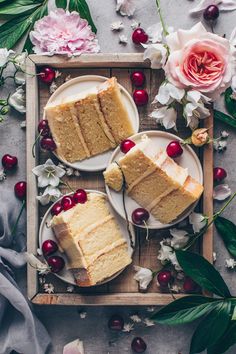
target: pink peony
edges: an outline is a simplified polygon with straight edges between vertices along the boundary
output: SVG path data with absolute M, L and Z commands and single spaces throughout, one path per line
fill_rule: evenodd
M 30 39 L 34 46 L 33 49 L 36 54 L 46 54 L 50 55 L 55 54 L 66 54 L 69 56 L 85 53 L 99 52 L 100 48 L 98 42 L 87 21 L 81 18 L 77 12 L 73 11 L 71 13 L 62 9 L 57 9 L 56 11 L 51 11 L 49 15 L 44 17 L 36 22 L 33 30 L 30 34 Z
M 234 72 L 235 68 L 234 48 L 230 44 L 228 40 L 212 33 L 207 32 L 202 24 L 198 23 L 188 31 L 182 30 L 169 34 L 166 39 L 168 45 L 170 50 L 170 55 L 164 69 L 168 80 L 176 86 L 183 89 L 188 88 L 199 91 L 214 99 L 215 99 L 230 86 L 232 76 Z

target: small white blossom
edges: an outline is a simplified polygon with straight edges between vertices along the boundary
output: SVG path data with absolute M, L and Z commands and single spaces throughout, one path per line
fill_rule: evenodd
M 122 16 L 126 16 L 130 17 L 133 16 L 136 6 L 135 8 L 134 0 L 117 0 L 116 12 L 117 10 Z
M 154 69 L 159 69 L 163 68 L 166 62 L 167 58 L 167 51 L 166 47 L 162 44 L 158 43 L 154 44 L 142 44 L 142 45 L 145 49 L 143 56 L 144 61 L 145 60 L 149 59 L 151 63 L 151 68 Z
M 205 106 L 205 104 L 210 102 L 211 100 L 207 97 L 203 95 L 198 91 L 194 90 L 192 90 L 187 92 L 186 98 L 188 102 L 184 107 L 183 115 L 184 115 L 187 121 L 187 126 L 188 126 L 193 130 L 197 128 L 199 123 L 199 119 L 204 119 L 210 116 L 210 111 Z
M 189 239 L 188 232 L 184 230 L 172 229 L 170 229 L 170 234 L 172 235 L 171 246 L 172 247 L 175 249 L 181 249 L 188 243 Z
M 181 289 L 182 288 L 177 285 L 173 285 L 170 289 L 173 293 L 179 293 Z
M 184 96 L 185 94 L 185 90 L 177 88 L 173 84 L 169 83 L 167 83 L 160 86 L 158 93 L 155 97 L 153 103 L 158 103 L 158 102 L 163 105 L 168 105 L 175 101 L 176 101 L 180 102 Z
M 221 131 L 220 134 L 222 138 L 227 139 L 229 137 L 229 133 L 228 132 L 224 130 L 225 131 Z
M 220 201 L 222 201 L 228 198 L 232 193 L 232 192 L 228 184 L 220 184 L 216 186 L 215 185 L 213 192 L 213 199 Z
M 12 59 L 12 61 L 18 70 L 19 69 L 25 71 L 26 59 L 28 55 L 27 51 L 23 52 L 14 56 Z
M 78 176 L 80 176 L 80 172 L 78 170 L 74 170 L 74 176 L 80 177 Z
M 85 311 L 83 311 L 79 313 L 81 319 L 85 319 L 87 316 L 87 312 Z
M 134 266 L 134 270 L 136 271 L 136 275 L 135 273 L 134 278 L 138 283 L 139 281 L 140 289 L 145 290 L 146 290 L 148 286 L 152 280 L 153 278 L 153 274 L 151 270 L 150 269 L 137 266 Z
M 70 80 L 71 79 L 71 75 L 70 74 L 66 76 L 64 80 L 66 82 Z
M 53 284 L 49 283 L 45 283 L 43 286 L 44 291 L 49 294 L 54 293 L 54 288 Z
M 36 197 L 37 200 L 44 206 L 50 203 L 50 202 L 54 202 L 59 199 L 62 194 L 60 190 L 59 189 L 52 186 L 48 186 L 45 190 L 42 195 Z
M 26 120 L 25 120 L 20 123 L 20 127 L 21 129 L 25 129 L 26 127 Z
M 216 262 L 217 256 L 216 252 L 213 252 L 213 262 Z
M 24 113 L 26 113 L 26 97 L 24 89 L 20 86 L 21 87 L 17 87 L 15 93 L 14 93 L 10 96 L 8 101 L 9 105 L 13 107 L 14 109 L 23 114 Z
M 58 71 L 60 70 L 55 70 L 55 79 L 56 79 L 62 75 L 62 72 Z
M 134 324 L 129 323 L 125 323 L 122 331 L 128 333 L 129 333 L 134 330 Z
M 221 152 L 226 150 L 227 148 L 227 141 L 225 140 L 220 140 L 218 143 L 218 151 Z
M 232 11 L 236 9 L 236 1 L 234 0 L 201 0 L 199 4 L 197 6 L 190 10 L 190 14 L 199 14 L 205 10 L 209 5 L 215 5 L 218 7 L 220 11 Z
M 52 81 L 52 82 L 49 88 L 49 91 L 51 94 L 55 92 L 58 87 L 55 81 Z
M 4 181 L 6 178 L 6 174 L 3 168 L 2 170 L 1 168 L 0 173 L 0 182 Z
M 176 271 L 181 271 L 182 269 L 177 260 L 175 252 L 173 252 L 173 253 L 169 255 L 169 259 L 172 264 L 174 267 Z
M 49 159 L 44 163 L 46 164 L 36 166 L 32 171 L 38 178 L 38 187 L 42 188 L 47 186 L 50 185 L 54 187 L 58 186 L 60 182 L 60 178 L 64 176 L 65 175 L 65 171 L 61 168 L 55 165 L 51 159 Z
M 143 321 L 146 327 L 150 327 L 155 326 L 155 325 L 154 321 L 148 318 L 145 318 Z
M 66 175 L 68 176 L 72 176 L 74 173 L 74 169 L 72 167 L 68 167 L 67 169 L 66 167 Z
M 140 26 L 140 23 L 136 21 L 133 21 L 131 24 L 131 28 L 134 30 Z
M 206 224 L 206 219 L 202 214 L 194 212 L 192 212 L 189 217 L 189 221 L 192 226 L 194 233 L 198 233 Z
M 126 35 L 119 35 L 119 43 L 124 44 L 122 45 L 126 45 L 128 43 L 128 39 Z
M 130 318 L 134 323 L 141 323 L 142 322 L 141 318 L 137 315 L 131 315 Z
M 46 281 L 44 276 L 40 276 L 38 277 L 40 285 L 43 286 L 41 285 L 45 284 Z
M 147 308 L 147 312 L 154 312 L 156 308 L 154 307 L 156 306 L 150 306 L 148 307 Z
M 164 243 L 164 241 L 163 239 L 160 243 L 160 249 L 159 249 L 157 258 L 162 262 L 160 263 L 165 263 L 165 261 L 168 261 L 170 256 L 170 255 L 173 251 L 172 247 L 169 246 Z
M 70 286 L 67 286 L 66 290 L 68 293 L 72 293 L 73 292 L 75 287 L 72 285 L 68 285 Z
M 112 23 L 111 26 L 111 30 L 114 31 L 119 31 L 125 28 L 124 27 L 124 26 L 122 21 L 116 21 Z
M 9 59 L 9 56 L 13 53 L 15 52 L 13 50 L 9 50 L 6 48 L 0 48 L 0 67 L 2 67 L 6 65 Z
M 165 107 L 158 108 L 153 111 L 149 116 L 152 118 L 156 119 L 157 123 L 163 125 L 165 128 L 166 129 L 176 128 L 176 125 L 177 113 L 175 109 L 171 107 L 172 108 L 168 108 L 168 106 L 163 106 Z
M 225 264 L 226 268 L 229 268 L 234 269 L 236 265 L 236 261 L 234 259 L 230 258 L 231 259 L 226 259 Z

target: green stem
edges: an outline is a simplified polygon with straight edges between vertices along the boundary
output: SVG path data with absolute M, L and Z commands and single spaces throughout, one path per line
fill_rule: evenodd
M 75 190 L 67 183 L 69 182 L 66 182 L 60 179 L 60 183 L 68 187 L 68 188 L 71 192 L 75 193 Z
M 34 159 L 35 157 L 35 148 L 36 144 L 40 138 L 41 136 L 41 130 L 39 134 L 38 134 L 32 147 L 32 155 Z
M 207 230 L 215 221 L 222 213 L 226 208 L 232 201 L 235 198 L 236 194 L 235 192 L 228 200 L 220 210 L 214 214 L 213 215 L 212 220 L 194 237 L 193 238 L 186 246 L 183 250 L 186 250 L 190 248 L 200 236 L 202 236 Z
M 12 237 L 13 237 L 17 227 L 19 221 L 23 211 L 26 205 L 26 200 L 23 200 L 21 208 L 15 223 L 11 231 L 11 233 Z
M 160 19 L 163 30 L 163 31 L 164 36 L 167 36 L 169 34 L 166 28 L 164 20 L 161 12 L 160 1 L 161 0 L 156 0 L 156 3 Z

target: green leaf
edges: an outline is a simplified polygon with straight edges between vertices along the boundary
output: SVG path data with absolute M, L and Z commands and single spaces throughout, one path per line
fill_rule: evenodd
M 226 124 L 230 125 L 231 127 L 236 128 L 236 119 L 235 119 L 232 117 L 217 110 L 214 110 L 214 118 L 220 121 L 221 121 Z
M 236 119 L 236 100 L 232 99 L 231 96 L 233 92 L 231 87 L 229 87 L 225 92 L 225 105 L 228 112 L 229 113 Z
M 198 295 L 194 295 L 190 296 L 187 296 L 176 300 L 166 306 L 153 315 L 152 318 L 155 322 L 162 324 L 172 325 L 176 325 L 188 323 L 193 321 L 199 318 L 204 315 L 210 311 L 214 308 L 218 302 L 216 299 L 206 297 Z
M 41 3 L 33 0 L 14 0 L 14 1 L 6 3 L 0 6 L 0 16 L 1 18 L 5 18 L 19 16 L 28 12 L 28 13 L 33 11 L 40 6 L 41 6 Z
M 236 343 L 236 323 L 235 321 L 231 321 L 229 324 L 227 329 L 222 337 L 218 339 L 216 343 L 213 346 L 209 347 L 207 353 L 210 354 L 222 354 L 226 352 L 230 347 Z
M 87 20 L 91 27 L 93 32 L 96 33 L 97 31 L 96 27 L 92 19 L 89 8 L 86 1 L 84 0 L 70 0 L 69 3 L 69 11 L 76 11 L 80 14 L 81 18 L 83 18 Z
M 56 4 L 57 8 L 61 8 L 66 9 L 67 5 L 67 0 L 56 0 Z
M 231 254 L 236 258 L 236 226 L 234 223 L 227 219 L 219 216 L 215 221 L 215 225 L 218 232 L 222 238 L 226 247 Z
M 201 256 L 197 254 L 188 251 L 184 251 L 178 250 L 176 254 L 177 259 L 180 265 L 186 274 L 191 277 L 194 281 L 204 289 L 209 291 L 221 297 L 231 297 L 230 292 L 226 284 L 218 271 L 205 259 Z
M 0 38 L 0 47 L 6 47 L 7 49 L 11 49 L 26 32 L 30 26 L 30 22 L 28 22 L 28 16 L 20 16 L 22 17 L 15 18 L 5 23 L 1 26 L 0 27 L 0 31 L 1 35 Z
M 214 345 L 222 336 L 225 332 L 228 326 L 230 319 L 231 305 L 229 301 L 224 301 L 217 304 L 213 310 L 200 322 L 193 335 L 191 342 L 190 350 L 190 354 L 200 353 L 210 346 Z

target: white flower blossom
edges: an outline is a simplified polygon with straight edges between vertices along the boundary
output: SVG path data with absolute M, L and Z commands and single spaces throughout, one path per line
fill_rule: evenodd
M 9 50 L 6 48 L 0 48 L 0 67 L 2 67 L 6 65 L 9 59 L 9 56 L 15 52 L 13 50 Z
M 119 31 L 125 28 L 124 27 L 124 26 L 122 21 L 116 21 L 112 23 L 111 26 L 111 30 L 114 31 Z
M 53 284 L 49 283 L 45 283 L 43 286 L 44 291 L 49 294 L 54 293 L 54 288 Z
M 37 200 L 44 206 L 50 203 L 50 202 L 54 202 L 59 199 L 62 194 L 60 190 L 59 189 L 49 185 L 45 190 L 42 195 L 36 197 Z
M 81 319 L 85 319 L 87 316 L 87 312 L 85 311 L 83 311 L 79 313 Z
M 134 330 L 134 324 L 129 323 L 125 323 L 122 331 L 128 333 L 129 333 Z
M 213 262 L 216 262 L 217 256 L 216 252 L 213 252 Z
M 225 151 L 227 148 L 227 141 L 225 140 L 220 140 L 218 143 L 218 150 L 217 148 L 218 152 L 220 152 Z
M 232 193 L 232 192 L 228 184 L 220 184 L 216 186 L 215 185 L 213 192 L 213 199 L 220 201 L 222 201 L 228 198 Z
M 42 274 L 42 272 L 49 271 L 50 268 L 49 267 L 46 263 L 41 262 L 36 256 L 31 253 L 25 252 L 24 255 L 27 262 L 27 263 L 38 271 L 39 271 L 39 274 Z
M 131 24 L 131 28 L 134 30 L 140 26 L 140 23 L 136 21 L 133 21 Z
M 20 127 L 21 129 L 25 129 L 26 127 L 26 120 L 25 120 L 20 123 Z
M 202 214 L 194 212 L 192 212 L 189 217 L 189 221 L 192 226 L 194 233 L 198 233 L 206 224 L 206 219 Z
M 158 102 L 163 105 L 168 105 L 175 101 L 176 101 L 180 102 L 184 96 L 185 94 L 185 90 L 177 88 L 173 84 L 169 83 L 167 83 L 160 86 L 158 93 L 155 97 L 153 103 L 158 103 Z
M 170 290 L 175 293 L 179 293 L 181 289 L 182 288 L 177 285 L 172 285 L 174 286 L 170 287 Z
M 184 230 L 172 229 L 170 229 L 170 233 L 172 236 L 171 243 L 171 247 L 173 247 L 175 249 L 181 249 L 188 243 L 189 239 L 188 232 Z
M 236 0 L 201 0 L 199 4 L 197 6 L 190 10 L 190 14 L 199 14 L 205 10 L 209 5 L 216 5 L 219 9 L 221 11 L 232 11 L 236 9 Z
M 141 318 L 137 315 L 131 315 L 130 318 L 134 323 L 141 323 L 142 322 Z
M 81 339 L 77 339 L 71 342 L 66 344 L 63 349 L 63 354 L 85 354 L 84 349 L 83 341 L 79 340 Z
M 150 117 L 156 119 L 157 123 L 158 123 L 164 126 L 166 130 L 167 129 L 176 128 L 176 125 L 177 113 L 175 109 L 171 107 L 172 108 L 168 108 L 168 106 L 163 106 L 165 107 L 158 108 L 153 111 L 150 115 Z
M 14 109 L 23 114 L 24 113 L 26 112 L 26 97 L 24 89 L 20 86 L 21 87 L 17 87 L 15 93 L 14 93 L 10 96 L 8 101 L 9 105 L 13 107 Z
M 157 258 L 162 262 L 160 263 L 165 263 L 165 261 L 168 261 L 170 256 L 170 255 L 173 251 L 172 247 L 169 246 L 165 244 L 164 240 L 163 239 L 160 243 L 160 249 L 159 249 Z
M 143 321 L 146 327 L 150 327 L 155 326 L 155 322 L 152 320 L 148 318 L 145 318 Z
M 234 269 L 236 265 L 236 261 L 234 259 L 230 258 L 231 259 L 227 259 L 226 258 L 225 263 L 226 268 L 229 268 Z
M 136 8 L 134 2 L 134 0 L 117 0 L 116 11 L 118 11 L 122 16 L 126 16 L 130 17 L 133 16 L 134 13 Z
M 4 170 L 5 169 L 0 169 L 0 182 L 4 181 L 6 178 L 6 174 Z
M 154 69 L 159 69 L 163 68 L 166 62 L 167 58 L 167 51 L 166 47 L 162 44 L 158 43 L 154 44 L 142 44 L 142 45 L 145 49 L 143 56 L 144 61 L 145 60 L 149 59 L 151 63 L 151 68 Z
M 224 130 L 225 131 L 221 131 L 220 134 L 222 138 L 227 139 L 229 136 L 229 132 L 228 132 Z
M 68 293 L 72 293 L 73 292 L 75 287 L 72 285 L 68 285 L 70 286 L 67 286 L 66 290 Z
M 46 164 L 36 166 L 32 171 L 38 178 L 38 187 L 42 188 L 47 186 L 50 185 L 54 187 L 58 186 L 60 182 L 60 178 L 64 176 L 65 175 L 65 171 L 61 168 L 55 165 L 51 159 L 49 159 L 44 163 Z
M 156 306 L 150 306 L 148 307 L 147 308 L 147 312 L 154 312 L 156 308 L 154 307 Z
M 119 43 L 124 44 L 122 45 L 126 45 L 128 43 L 128 39 L 126 35 L 119 35 Z
M 50 84 L 49 90 L 50 94 L 54 93 L 57 89 L 58 87 L 55 81 L 52 81 L 51 86 Z
M 157 23 L 152 25 L 147 28 L 146 32 L 149 38 L 149 41 L 153 43 L 165 43 L 165 37 L 163 33 L 163 27 L 161 23 Z M 174 31 L 173 27 L 168 27 L 167 29 L 168 33 L 170 33 Z
M 199 123 L 199 119 L 204 119 L 210 116 L 210 111 L 205 106 L 205 104 L 210 102 L 209 98 L 203 95 L 202 95 L 199 91 L 193 90 L 187 92 L 186 98 L 188 102 L 184 107 L 183 115 L 184 115 L 187 121 L 187 126 L 188 126 L 193 130 L 197 128 Z
M 136 275 L 135 273 L 134 278 L 137 282 L 139 282 L 140 289 L 145 290 L 146 290 L 148 286 L 152 280 L 153 278 L 153 274 L 151 270 L 150 269 L 137 266 L 134 266 L 134 270 L 136 271 Z

